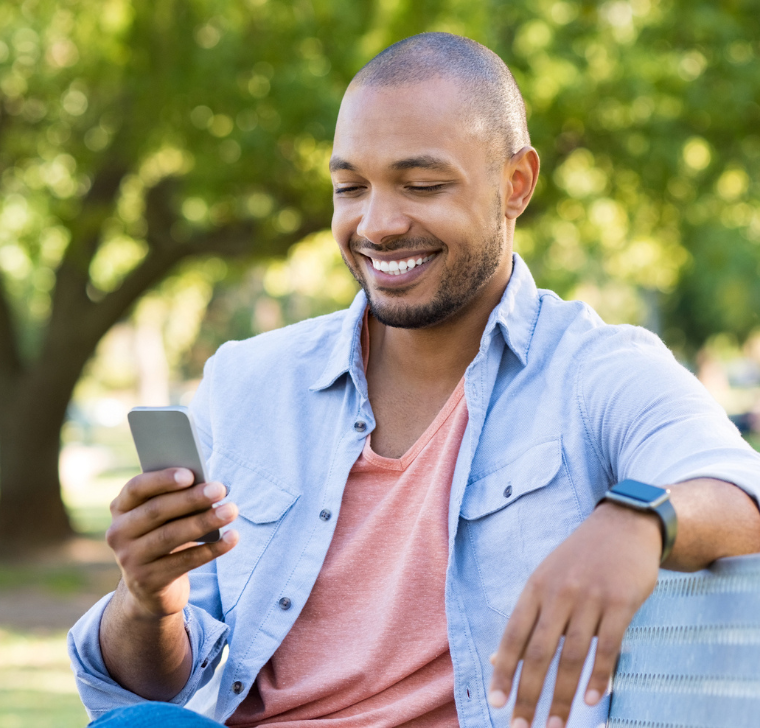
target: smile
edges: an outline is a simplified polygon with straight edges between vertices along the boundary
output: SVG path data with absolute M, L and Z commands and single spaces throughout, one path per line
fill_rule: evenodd
M 426 263 L 433 259 L 438 253 L 433 253 L 423 256 L 413 257 L 396 260 L 381 260 L 367 256 L 371 261 L 374 268 L 390 275 L 398 276 Z

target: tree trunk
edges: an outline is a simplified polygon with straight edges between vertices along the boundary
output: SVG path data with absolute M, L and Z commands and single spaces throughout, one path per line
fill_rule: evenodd
M 24 397 L 15 397 L 13 406 L 4 408 L 0 416 L 0 474 L 2 487 L 0 491 L 0 556 L 16 550 L 24 550 L 34 546 L 59 542 L 74 534 L 61 498 L 58 470 L 60 429 L 63 417 L 50 409 L 34 412 Z
M 73 389 L 89 356 L 80 351 L 50 362 L 41 362 L 31 370 L 23 373 L 10 382 L 6 379 L 2 384 L 4 395 L 0 409 L 0 556 L 61 542 L 74 534 L 61 497 L 59 474 L 60 433 Z

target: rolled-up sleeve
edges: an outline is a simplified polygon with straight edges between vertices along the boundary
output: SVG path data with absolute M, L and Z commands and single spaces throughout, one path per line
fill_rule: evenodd
M 193 657 L 191 674 L 184 688 L 168 702 L 184 706 L 197 691 L 211 680 L 222 657 L 223 649 L 228 639 L 229 627 L 224 623 L 219 596 L 215 563 L 213 561 L 189 573 L 191 588 L 190 601 L 184 610 L 184 623 L 190 642 Z M 68 649 L 80 696 L 91 719 L 95 719 L 110 710 L 146 701 L 142 697 L 122 687 L 109 674 L 102 656 L 99 637 L 101 620 L 113 593 L 100 599 L 70 630 L 68 637 Z M 192 408 L 207 460 L 214 446 L 207 416 L 209 376 L 202 383 Z M 211 373 L 211 359 L 206 368 L 206 374 Z
M 68 650 L 80 696 L 91 719 L 95 719 L 112 709 L 144 702 L 144 698 L 122 687 L 108 673 L 101 652 L 99 639 L 100 623 L 105 609 L 113 594 L 108 594 L 92 607 L 72 628 L 68 636 Z M 218 664 L 227 638 L 228 627 L 212 617 L 203 609 L 190 604 L 184 610 L 185 627 L 190 640 L 193 658 L 191 674 L 183 690 L 168 702 L 183 705 L 202 687 L 211 679 Z
M 680 365 L 660 340 L 645 330 L 636 327 L 622 326 L 598 330 L 584 349 L 578 371 L 577 394 L 590 441 L 612 482 L 628 478 L 663 486 L 698 478 L 713 478 L 735 484 L 760 504 L 760 455 L 744 441 L 723 410 L 694 375 Z

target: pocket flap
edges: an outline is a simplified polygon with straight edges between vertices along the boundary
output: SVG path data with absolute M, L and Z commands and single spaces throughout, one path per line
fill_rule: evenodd
M 299 497 L 278 487 L 266 480 L 256 477 L 248 481 L 243 488 L 238 487 L 231 489 L 231 499 L 238 505 L 239 515 L 256 524 L 264 524 L 274 522 L 282 518 Z
M 548 485 L 558 473 L 562 464 L 561 438 L 557 438 L 534 446 L 518 457 L 506 462 L 499 462 L 488 468 L 472 475 L 465 491 L 460 514 L 465 520 L 473 520 L 481 518 L 508 506 L 524 495 Z
M 211 458 L 209 470 L 213 479 L 222 481 L 229 489 L 228 499 L 237 505 L 240 516 L 255 524 L 273 523 L 283 517 L 300 496 L 294 493 L 256 466 L 242 464 L 239 460 L 219 451 L 215 451 Z

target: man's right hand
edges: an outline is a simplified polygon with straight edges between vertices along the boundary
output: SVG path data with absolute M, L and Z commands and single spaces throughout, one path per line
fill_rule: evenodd
M 215 508 L 210 506 L 225 497 L 227 488 L 220 482 L 192 485 L 194 475 L 183 467 L 141 474 L 130 480 L 111 504 L 112 523 L 106 534 L 106 540 L 114 552 L 122 573 L 126 614 L 137 619 L 159 619 L 182 611 L 190 597 L 188 572 L 231 550 L 239 540 L 237 532 L 228 530 L 218 542 L 196 545 L 196 541 L 209 532 L 228 524 L 237 517 L 237 507 L 231 502 Z

